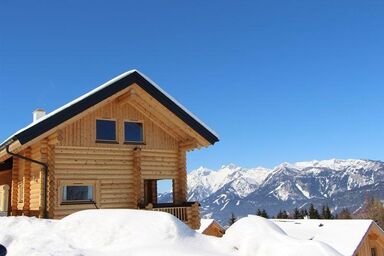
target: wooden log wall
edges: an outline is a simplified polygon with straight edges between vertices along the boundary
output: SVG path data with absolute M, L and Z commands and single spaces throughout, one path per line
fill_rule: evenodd
M 99 148 L 69 147 L 60 146 L 55 147 L 54 172 L 54 177 L 57 184 L 55 193 L 57 194 L 55 202 L 54 218 L 60 218 L 81 209 L 93 209 L 96 207 L 92 204 L 80 205 L 60 205 L 60 192 L 63 182 L 77 182 L 81 181 L 88 182 L 94 182 L 96 201 L 99 208 L 136 208 L 135 196 L 135 182 L 133 172 L 133 149 Z
M 179 175 L 178 170 L 178 152 L 171 150 L 156 150 L 143 149 L 141 152 L 141 179 L 140 188 L 141 194 L 140 198 L 144 198 L 144 179 L 169 179 L 174 181 L 174 187 L 179 187 L 178 178 Z M 179 198 L 177 195 L 175 198 Z

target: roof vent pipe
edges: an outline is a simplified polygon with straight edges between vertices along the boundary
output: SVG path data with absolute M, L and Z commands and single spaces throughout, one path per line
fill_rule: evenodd
M 33 122 L 35 122 L 46 115 L 46 111 L 42 109 L 35 109 L 37 110 L 33 111 Z

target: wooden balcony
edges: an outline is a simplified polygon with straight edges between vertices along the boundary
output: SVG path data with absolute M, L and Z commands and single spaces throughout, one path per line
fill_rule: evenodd
M 186 203 L 178 204 L 167 203 L 159 204 L 152 204 L 150 203 L 143 209 L 148 210 L 157 211 L 161 212 L 165 212 L 173 215 L 182 221 L 186 224 L 193 229 L 199 229 L 200 227 L 199 203 L 195 202 L 184 202 Z

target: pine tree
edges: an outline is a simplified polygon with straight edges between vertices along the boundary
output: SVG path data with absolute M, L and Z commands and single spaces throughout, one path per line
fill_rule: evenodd
M 262 214 L 261 210 L 259 209 L 257 209 L 256 215 L 259 216 L 263 215 Z
M 285 211 L 280 210 L 277 216 L 277 219 L 288 219 L 288 215 L 286 211 L 284 210 Z
M 261 212 L 261 215 L 260 216 L 265 218 L 269 218 L 269 216 L 264 208 Z
M 339 219 L 352 219 L 352 216 L 349 210 L 347 209 L 349 208 L 344 208 L 338 213 L 336 218 Z
M 302 217 L 303 218 L 309 216 L 307 209 L 301 209 L 300 214 Z
M 314 206 L 311 202 L 308 212 L 310 220 L 311 219 L 320 219 L 320 216 L 316 208 L 314 208 Z
M 322 209 L 321 218 L 324 219 L 332 219 L 335 217 L 332 214 L 328 205 L 326 205 L 324 206 L 323 204 Z
M 229 223 L 229 226 L 233 225 L 237 220 L 237 219 L 233 212 L 232 211 L 231 216 L 228 223 Z
M 294 210 L 293 215 L 293 219 L 301 219 L 305 216 L 302 216 L 302 215 L 298 208 L 296 207 Z

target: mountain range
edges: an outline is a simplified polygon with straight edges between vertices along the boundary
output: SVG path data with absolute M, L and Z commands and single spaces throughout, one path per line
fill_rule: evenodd
M 307 208 L 311 202 L 317 207 L 327 204 L 333 212 L 337 212 L 346 207 L 353 212 L 361 208 L 367 196 L 374 196 L 384 201 L 384 162 L 380 161 L 347 159 L 349 160 L 331 159 L 332 160 L 313 161 L 292 163 L 283 163 L 271 169 L 261 167 L 253 168 L 243 168 L 232 164 L 223 166 L 217 171 L 202 167 L 192 171 L 188 175 L 189 201 L 200 201 L 202 217 L 216 219 L 225 225 L 233 212 L 236 217 L 240 217 L 256 213 L 257 209 L 265 209 L 270 216 L 276 215 L 278 211 L 283 210 L 291 211 L 295 208 Z

